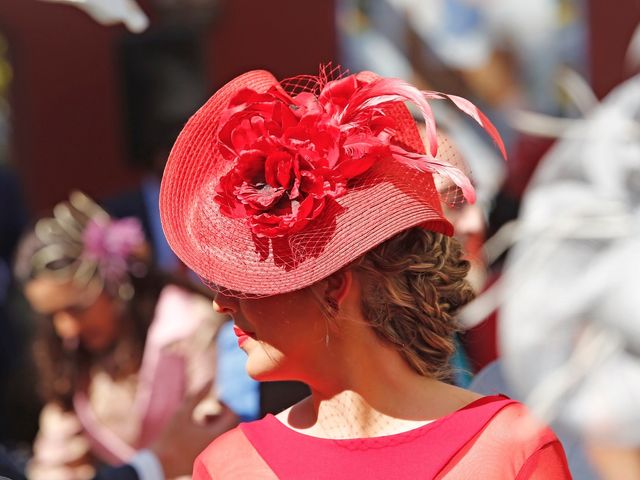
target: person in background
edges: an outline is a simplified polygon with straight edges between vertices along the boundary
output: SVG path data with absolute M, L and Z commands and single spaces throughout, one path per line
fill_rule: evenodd
M 180 408 L 176 411 L 166 427 L 150 448 L 141 450 L 132 457 L 127 464 L 115 466 L 107 466 L 100 468 L 92 480 L 161 480 L 191 474 L 193 460 L 202 449 L 206 446 L 217 433 L 210 425 L 193 421 L 193 411 L 197 408 L 198 404 L 209 391 L 204 388 L 201 392 L 185 400 Z M 0 450 L 0 478 L 11 480 L 27 480 L 24 474 L 6 452 Z M 223 421 L 216 424 L 220 433 L 229 428 Z M 68 478 L 60 476 L 55 478 Z
M 193 421 L 208 428 L 210 438 L 235 425 L 238 419 L 236 414 L 220 402 L 210 387 L 215 380 L 217 335 L 227 317 L 211 312 L 210 299 L 190 285 L 157 273 L 150 264 L 147 244 L 140 223 L 133 218 L 115 220 L 84 194 L 75 191 L 67 202 L 57 204 L 51 218 L 41 219 L 19 244 L 15 273 L 33 310 L 40 315 L 39 334 L 34 350 L 40 373 L 40 389 L 46 404 L 40 416 L 40 429 L 34 444 L 34 456 L 28 467 L 28 477 L 33 480 L 63 478 L 67 480 L 93 478 L 97 466 L 122 464 L 134 458 L 138 450 L 153 445 L 185 400 L 204 390 L 208 394 L 198 402 Z

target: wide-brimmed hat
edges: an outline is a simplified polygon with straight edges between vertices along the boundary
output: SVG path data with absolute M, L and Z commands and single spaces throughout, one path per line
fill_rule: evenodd
M 469 102 L 459 97 L 418 90 L 400 79 L 381 78 L 367 71 L 330 81 L 323 70 L 318 77 L 302 76 L 280 82 L 267 71 L 249 71 L 226 84 L 188 121 L 173 147 L 163 177 L 160 195 L 161 222 L 170 245 L 183 262 L 209 284 L 236 295 L 272 295 L 301 289 L 325 278 L 400 231 L 417 225 L 451 236 L 453 228 L 443 215 L 440 196 L 434 182 L 434 174 L 447 178 L 468 201 L 473 201 L 473 187 L 466 176 L 439 154 L 435 123 L 427 99 L 448 98 L 483 125 L 504 152 L 502 144 L 494 126 Z M 413 102 L 426 121 L 426 140 L 421 135 L 413 117 L 404 103 Z

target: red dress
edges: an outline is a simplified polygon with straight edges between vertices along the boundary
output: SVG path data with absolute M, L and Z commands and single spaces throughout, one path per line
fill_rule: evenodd
M 493 396 L 480 399 L 449 415 L 409 431 L 387 436 L 359 439 L 332 440 L 314 437 L 296 432 L 271 415 L 255 422 L 244 424 L 217 439 L 195 460 L 193 480 L 232 479 L 279 479 L 288 480 L 311 479 L 349 480 L 358 479 L 481 479 L 554 480 L 571 478 L 563 450 L 558 440 L 549 428 L 535 429 L 525 428 L 527 415 L 525 406 L 502 396 Z

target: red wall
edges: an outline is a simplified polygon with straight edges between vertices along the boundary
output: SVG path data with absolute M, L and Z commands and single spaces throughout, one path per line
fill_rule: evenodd
M 8 39 L 14 74 L 11 99 L 13 133 L 11 162 L 21 175 L 31 209 L 35 212 L 50 208 L 54 203 L 66 197 L 71 188 L 81 188 L 93 196 L 102 197 L 134 184 L 139 176 L 127 166 L 122 104 L 114 44 L 124 32 L 124 27 L 105 27 L 97 24 L 83 12 L 71 6 L 34 0 L 0 0 L 0 30 Z M 206 37 L 207 70 L 212 91 L 233 76 L 251 68 L 270 68 L 278 77 L 317 71 L 318 63 L 334 59 L 336 51 L 333 1 L 301 2 L 297 0 L 225 0 Z
M 640 0 L 616 0 L 615 2 L 603 0 L 589 0 L 589 26 L 591 82 L 597 96 L 601 98 L 622 81 L 634 73 L 625 66 L 624 59 L 627 48 L 635 28 L 640 21 Z
M 336 41 L 333 0 L 227 0 L 221 11 L 221 15 L 212 29 L 209 43 L 211 64 L 210 74 L 214 85 L 218 85 L 249 69 L 268 68 L 279 78 L 305 73 L 317 73 L 320 62 L 336 60 Z
M 118 86 L 115 82 L 111 43 L 118 30 L 97 27 L 89 17 L 72 7 L 33 0 L 0 0 L 0 28 L 8 39 L 14 75 L 12 83 L 11 102 L 13 135 L 11 163 L 15 165 L 21 175 L 31 209 L 37 211 L 65 197 L 71 188 L 80 187 L 92 194 L 99 195 L 112 191 L 120 185 L 133 181 L 123 161 L 123 137 L 120 127 L 121 117 Z

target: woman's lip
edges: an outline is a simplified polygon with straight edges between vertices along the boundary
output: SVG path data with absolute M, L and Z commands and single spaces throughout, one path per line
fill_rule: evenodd
M 233 328 L 234 332 L 238 338 L 238 343 L 240 347 L 250 338 L 255 338 L 255 335 L 251 333 L 246 332 L 236 325 L 234 325 Z

